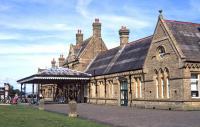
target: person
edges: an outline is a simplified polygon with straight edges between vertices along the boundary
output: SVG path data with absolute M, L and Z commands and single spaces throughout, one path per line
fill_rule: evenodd
M 14 99 L 13 97 L 13 102 L 11 103 L 16 104 L 17 104 L 18 100 L 18 95 L 16 93 Z

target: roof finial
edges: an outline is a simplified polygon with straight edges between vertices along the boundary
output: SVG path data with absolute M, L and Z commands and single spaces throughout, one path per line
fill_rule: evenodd
M 161 9 L 160 9 L 159 12 L 161 15 L 163 10 Z
M 163 19 L 163 15 L 162 14 L 163 10 L 161 8 L 159 11 L 159 17 Z

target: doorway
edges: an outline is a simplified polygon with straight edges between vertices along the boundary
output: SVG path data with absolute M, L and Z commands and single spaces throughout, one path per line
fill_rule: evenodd
M 120 102 L 121 106 L 128 106 L 128 84 L 127 80 L 121 80 L 120 83 Z

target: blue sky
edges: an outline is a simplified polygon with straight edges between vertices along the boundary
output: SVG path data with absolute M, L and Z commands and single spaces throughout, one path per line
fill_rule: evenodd
M 122 0 L 47 0 L 0 0 L 0 76 L 0 86 L 2 86 L 4 82 L 9 82 L 16 88 L 20 88 L 15 81 L 20 78 L 36 73 L 38 68 L 47 68 L 51 66 L 50 62 L 52 58 L 56 58 L 61 54 L 67 55 L 70 43 L 75 43 L 75 34 L 78 29 L 82 29 L 85 39 L 92 35 L 92 23 L 95 18 L 99 18 L 102 25 L 102 36 L 108 48 L 111 48 L 119 45 L 118 29 L 123 25 L 127 26 L 130 30 L 130 41 L 153 34 L 157 20 L 158 14 L 158 10 L 162 8 L 163 12 L 164 18 L 168 19 L 192 22 L 200 23 L 200 0 Z

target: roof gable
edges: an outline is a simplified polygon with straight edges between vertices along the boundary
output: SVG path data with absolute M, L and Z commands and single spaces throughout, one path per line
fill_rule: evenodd
M 81 54 L 85 49 L 91 40 L 93 38 L 91 37 L 83 41 L 81 45 L 80 46 L 78 45 L 72 45 L 70 46 L 70 50 L 68 56 L 66 60 L 66 64 L 67 63 L 74 61 L 78 58 L 79 58 L 79 57 Z

